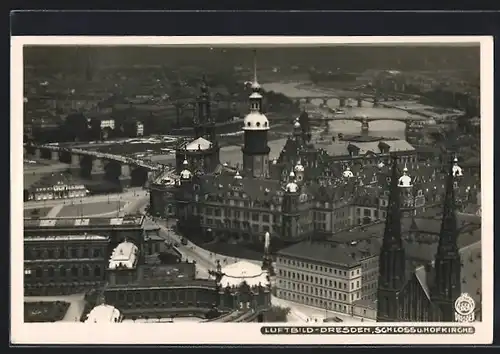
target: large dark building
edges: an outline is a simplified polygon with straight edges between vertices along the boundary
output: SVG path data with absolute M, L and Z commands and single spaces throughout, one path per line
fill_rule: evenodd
M 106 280 L 107 256 L 109 241 L 109 237 L 94 234 L 39 236 L 24 236 L 24 286 L 25 296 L 72 294 L 103 286 Z
M 179 231 L 189 237 L 199 237 L 201 242 L 216 240 L 253 244 L 260 249 L 263 235 L 269 231 L 273 248 L 311 238 L 323 238 L 358 225 L 372 223 L 386 218 L 389 192 L 384 188 L 390 175 L 389 154 L 398 156 L 399 169 L 411 179 L 411 188 L 405 188 L 402 198 L 404 206 L 403 216 L 416 215 L 441 203 L 445 181 L 440 179 L 441 165 L 436 161 L 417 162 L 416 150 L 404 140 L 361 141 L 342 142 L 337 145 L 343 149 L 342 156 L 333 156 L 328 150 L 315 147 L 310 140 L 310 127 L 306 111 L 294 123 L 293 131 L 277 159 L 269 161 L 268 135 L 271 124 L 263 112 L 261 88 L 254 76 L 249 99 L 250 111 L 244 119 L 243 132 L 243 166 L 231 166 L 218 164 L 215 168 L 200 168 L 201 163 L 193 164 L 184 149 L 179 151 L 177 173 L 165 175 L 150 186 L 150 211 L 152 215 L 177 218 Z M 460 196 L 480 188 L 478 174 L 471 175 L 471 169 L 458 187 Z M 195 130 L 199 132 L 211 131 L 199 117 Z M 204 146 L 208 148 L 211 144 L 207 141 L 195 154 L 205 155 Z

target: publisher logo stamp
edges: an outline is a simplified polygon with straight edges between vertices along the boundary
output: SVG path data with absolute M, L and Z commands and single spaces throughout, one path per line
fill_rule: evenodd
M 475 318 L 475 312 L 474 314 L 475 306 L 475 301 L 466 293 L 464 293 L 459 296 L 455 302 L 455 322 L 474 322 Z

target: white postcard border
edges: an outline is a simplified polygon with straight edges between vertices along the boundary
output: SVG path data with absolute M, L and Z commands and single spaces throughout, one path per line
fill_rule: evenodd
M 286 37 L 282 36 L 200 37 L 137 37 L 133 36 L 111 37 L 85 36 L 25 36 L 11 38 L 11 235 L 11 343 L 16 344 L 181 344 L 189 345 L 202 344 L 301 344 L 316 345 L 351 344 L 490 344 L 493 337 L 493 282 L 494 278 L 493 255 L 493 141 L 493 38 L 488 36 L 474 36 L 342 37 Z M 23 323 L 23 182 L 23 151 L 22 147 L 23 125 L 23 45 L 77 45 L 120 46 L 145 45 L 190 47 L 241 46 L 254 47 L 327 46 L 347 44 L 381 45 L 386 44 L 412 45 L 419 44 L 442 46 L 480 43 L 481 59 L 480 93 L 481 97 L 481 138 L 482 270 L 482 322 L 473 323 L 475 334 L 469 335 L 261 335 L 260 330 L 264 323 L 209 323 L 144 324 L 134 323 L 106 324 L 62 323 L 39 324 Z M 418 323 L 424 325 L 447 326 L 447 323 Z M 382 323 L 364 323 L 365 326 L 382 326 Z M 287 322 L 286 326 L 300 326 Z M 412 325 L 417 323 L 401 323 L 401 325 Z

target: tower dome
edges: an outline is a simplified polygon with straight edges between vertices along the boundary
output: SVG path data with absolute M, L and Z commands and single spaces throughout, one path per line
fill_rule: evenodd
M 234 177 L 234 179 L 239 180 L 241 180 L 243 178 L 240 174 L 239 171 L 236 171 L 236 173 Z
M 191 179 L 192 175 L 191 171 L 188 168 L 188 161 L 185 159 L 183 162 L 184 169 L 180 172 L 180 176 L 181 180 L 187 180 Z
M 269 122 L 266 116 L 262 112 L 262 100 L 263 98 L 260 92 L 261 87 L 257 80 L 257 76 L 256 55 L 254 51 L 254 78 L 251 86 L 252 90 L 252 94 L 249 96 L 250 104 L 250 112 L 245 116 L 243 130 L 248 131 L 256 130 L 255 131 L 269 130 Z
M 301 128 L 301 126 L 298 118 L 297 118 L 294 123 L 294 128 L 297 129 Z
M 275 157 L 272 161 L 272 164 L 275 165 L 279 162 L 278 161 Z
M 405 163 L 405 166 L 403 170 L 403 175 L 399 178 L 398 182 L 398 186 L 402 188 L 408 188 L 413 186 L 412 183 L 411 177 L 409 176 L 408 175 L 408 170 Z
M 305 168 L 304 167 L 301 163 L 301 162 L 300 158 L 297 162 L 297 163 L 294 168 L 294 171 L 298 173 L 304 172 Z
M 248 131 L 262 131 L 269 130 L 269 122 L 266 116 L 258 111 L 251 111 L 250 113 L 245 116 L 243 130 Z
M 353 173 L 348 166 L 343 173 L 344 174 L 342 174 L 344 178 L 350 178 L 354 177 Z
M 456 156 L 453 161 L 454 162 L 452 168 L 452 172 L 454 177 L 462 177 L 463 175 L 462 169 L 458 164 L 458 160 Z
M 285 188 L 287 192 L 291 193 L 295 193 L 298 192 L 299 188 L 299 187 L 295 181 L 295 173 L 292 171 L 291 171 L 289 176 L 290 178 L 290 182 L 288 183 L 287 184 Z

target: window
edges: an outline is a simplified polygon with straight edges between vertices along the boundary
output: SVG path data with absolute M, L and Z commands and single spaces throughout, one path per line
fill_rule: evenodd
M 101 267 L 97 266 L 94 269 L 94 275 L 95 277 L 99 277 L 101 274 Z
M 90 276 L 90 271 L 88 267 L 89 266 L 84 266 L 83 269 L 83 276 L 86 277 Z
M 59 271 L 60 277 L 66 277 L 66 268 L 62 266 L 62 267 L 59 268 Z
M 82 258 L 89 258 L 89 251 L 87 247 L 83 247 L 82 252 Z
M 252 213 L 252 221 L 259 221 L 259 213 Z
M 94 258 L 98 258 L 101 257 L 101 253 L 100 249 L 97 248 L 93 250 L 93 256 Z
M 52 249 L 48 249 L 47 252 L 47 257 L 48 259 L 52 259 L 56 258 L 54 256 L 54 250 Z
M 38 278 L 42 278 L 43 276 L 43 269 L 41 267 L 37 267 L 35 271 L 35 277 Z
M 72 266 L 71 269 L 71 275 L 74 277 L 78 277 L 79 274 L 78 269 L 76 266 Z
M 270 220 L 269 214 L 263 214 L 263 218 L 262 216 L 263 222 L 264 222 L 268 223 Z
M 54 277 L 55 275 L 55 271 L 54 267 L 49 267 L 48 270 L 48 276 L 50 277 Z
M 78 249 L 76 248 L 71 248 L 71 257 L 73 258 L 77 258 L 78 256 Z

